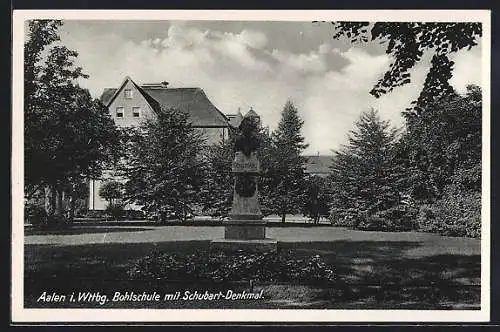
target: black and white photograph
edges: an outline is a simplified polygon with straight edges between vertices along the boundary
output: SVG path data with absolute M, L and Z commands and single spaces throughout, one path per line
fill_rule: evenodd
M 110 11 L 15 11 L 13 16 L 12 303 L 13 322 L 136 322 L 225 322 L 452 321 L 487 322 L 489 318 L 490 186 L 490 12 L 485 10 L 326 11 Z

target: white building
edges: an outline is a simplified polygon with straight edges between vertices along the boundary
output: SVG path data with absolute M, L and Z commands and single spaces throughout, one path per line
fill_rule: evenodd
M 216 143 L 228 137 L 230 125 L 228 117 L 215 107 L 201 88 L 169 88 L 167 82 L 137 85 L 128 75 L 118 88 L 106 88 L 100 99 L 108 109 L 117 126 L 122 127 L 134 127 L 140 125 L 141 121 L 148 118 L 154 118 L 156 113 L 174 109 L 187 113 L 193 127 L 202 131 L 208 143 Z M 101 184 L 108 180 L 114 179 L 109 172 L 104 172 L 103 178 L 90 180 L 89 210 L 104 210 L 108 203 L 98 194 Z M 134 208 L 134 205 L 127 208 Z

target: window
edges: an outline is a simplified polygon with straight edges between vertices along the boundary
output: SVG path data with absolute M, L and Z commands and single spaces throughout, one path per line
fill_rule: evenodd
M 123 118 L 124 112 L 124 107 L 117 107 L 116 110 L 116 117 L 119 118 Z
M 125 89 L 124 91 L 124 95 L 126 99 L 131 99 L 133 98 L 133 94 L 131 89 Z
M 133 117 L 137 118 L 140 117 L 140 107 L 133 107 L 132 109 L 132 113 Z

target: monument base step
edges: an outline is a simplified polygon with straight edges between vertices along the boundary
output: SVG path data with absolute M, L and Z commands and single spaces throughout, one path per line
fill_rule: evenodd
M 225 225 L 225 232 L 224 239 L 241 240 L 265 240 L 266 227 L 264 222 L 258 221 L 244 221 L 246 222 L 230 223 Z
M 229 251 L 231 252 L 241 250 L 252 252 L 261 252 L 276 251 L 277 253 L 278 241 L 274 239 L 265 238 L 267 239 L 248 240 L 228 239 L 218 239 L 211 241 L 210 246 L 210 251 L 216 250 Z

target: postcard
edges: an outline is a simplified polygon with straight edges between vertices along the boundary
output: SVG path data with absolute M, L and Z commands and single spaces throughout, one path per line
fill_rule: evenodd
M 17 323 L 135 323 L 210 323 L 463 322 L 488 322 L 490 309 L 490 36 L 490 12 L 486 10 L 314 10 L 310 11 L 222 10 L 13 10 L 12 235 L 12 322 Z

